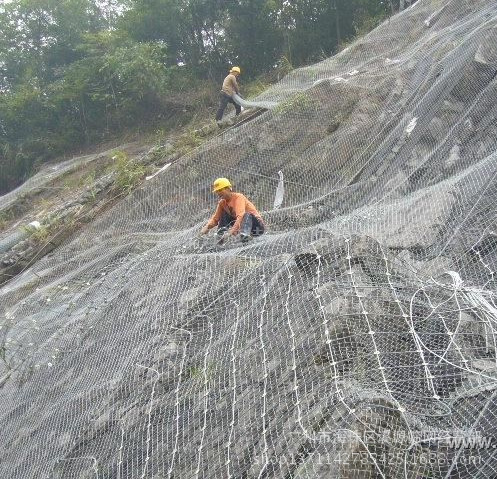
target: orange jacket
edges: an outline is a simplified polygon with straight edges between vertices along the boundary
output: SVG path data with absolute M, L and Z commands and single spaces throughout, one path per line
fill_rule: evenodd
M 232 193 L 231 197 L 229 201 L 222 199 L 219 202 L 214 214 L 207 223 L 208 228 L 212 228 L 218 224 L 223 211 L 226 211 L 231 217 L 236 218 L 235 222 L 230 231 L 234 235 L 238 233 L 243 216 L 246 212 L 251 213 L 255 216 L 263 223 L 262 217 L 253 204 L 241 193 Z

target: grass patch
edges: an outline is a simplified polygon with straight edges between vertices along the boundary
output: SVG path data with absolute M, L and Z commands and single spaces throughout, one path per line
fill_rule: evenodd
M 357 20 L 354 24 L 354 30 L 355 34 L 349 38 L 343 39 L 340 42 L 337 49 L 337 53 L 342 51 L 348 48 L 361 38 L 363 37 L 380 25 L 380 24 L 390 16 L 386 11 L 375 16 L 365 16 Z
M 62 181 L 62 184 L 63 188 L 68 189 L 72 189 L 81 187 L 83 182 L 83 178 L 78 174 L 74 174 L 73 172 L 69 174 L 68 174 L 66 178 Z
M 34 230 L 31 226 L 28 231 L 32 231 L 30 238 L 38 243 L 45 243 L 48 239 L 50 236 L 51 225 L 42 225 L 38 228 Z
M 244 86 L 244 94 L 245 98 L 250 99 L 258 96 L 270 87 L 270 83 L 266 82 L 261 79 L 257 79 Z
M 389 15 L 385 11 L 375 16 L 365 16 L 361 18 L 354 24 L 355 35 L 351 42 L 365 35 L 380 25 L 383 21 L 387 19 Z
M 96 184 L 96 175 L 94 171 L 87 176 L 83 179 L 83 184 L 89 193 L 92 201 L 96 200 L 97 190 L 95 182 Z
M 2 230 L 8 226 L 8 225 L 14 218 L 12 211 L 8 210 L 6 211 L 0 212 L 0 230 Z
M 8 370 L 10 367 L 7 362 L 6 359 L 6 349 L 5 345 L 1 345 L 3 346 L 0 346 L 0 360 L 4 363 Z
M 279 79 L 283 78 L 283 77 L 295 69 L 291 62 L 286 56 L 282 56 L 278 61 L 276 67 L 276 71 Z
M 273 110 L 276 115 L 281 115 L 290 112 L 296 113 L 301 112 L 308 111 L 315 108 L 316 104 L 315 100 L 305 93 L 303 92 L 294 95 L 286 100 L 282 102 Z
M 204 365 L 193 365 L 188 368 L 186 372 L 186 376 L 191 379 L 199 381 L 207 379 L 208 382 L 213 376 L 216 370 L 216 367 L 214 363 L 208 363 L 204 371 Z
M 51 222 L 42 224 L 37 228 L 36 227 L 29 225 L 21 228 L 29 234 L 31 240 L 37 243 L 46 243 L 49 239 L 62 224 L 62 220 L 58 218 L 54 218 Z
M 199 131 L 191 128 L 181 135 L 175 140 L 174 145 L 175 150 L 185 154 L 197 148 L 203 143 L 204 139 L 199 133 Z
M 128 156 L 125 152 L 117 151 L 112 158 L 114 162 L 110 167 L 115 174 L 114 185 L 115 190 L 127 194 L 136 187 L 141 180 L 146 175 L 146 170 L 145 166 L 137 161 L 130 158 Z

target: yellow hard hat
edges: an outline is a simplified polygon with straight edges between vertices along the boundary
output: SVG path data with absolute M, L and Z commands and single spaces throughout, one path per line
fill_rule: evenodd
M 241 72 L 240 68 L 241 67 L 235 66 L 231 68 L 230 73 L 232 72 L 236 72 L 240 74 L 241 74 Z
M 228 187 L 231 188 L 232 186 L 230 182 L 227 178 L 218 178 L 214 181 L 213 185 L 213 189 L 212 192 L 216 192 Z

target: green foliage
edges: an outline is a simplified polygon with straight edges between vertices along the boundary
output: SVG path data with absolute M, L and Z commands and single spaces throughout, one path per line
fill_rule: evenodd
M 113 155 L 114 163 L 111 167 L 115 173 L 114 188 L 118 191 L 126 194 L 136 187 L 147 171 L 144 166 L 138 162 L 129 158 L 126 153 L 119 151 Z
M 67 68 L 64 77 L 54 89 L 56 101 L 68 108 L 73 105 L 79 115 L 79 122 L 85 131 L 93 131 L 99 128 L 110 130 L 134 123 L 147 112 L 155 110 L 168 83 L 169 73 L 163 64 L 164 47 L 156 44 L 135 44 L 125 39 L 121 35 L 109 32 L 103 32 L 93 35 L 86 35 L 84 43 L 80 45 L 79 50 L 84 53 L 84 58 L 75 62 Z
M 197 381 L 206 381 L 204 380 L 210 381 L 214 375 L 217 369 L 215 363 L 209 362 L 204 369 L 204 364 L 192 365 L 186 370 L 186 374 L 187 378 Z
M 3 345 L 0 345 L 0 359 L 8 371 L 11 367 L 10 365 L 7 361 L 6 356 L 6 352 L 7 350 L 5 344 L 1 344 Z
M 95 141 L 125 127 L 135 124 L 160 110 L 164 93 L 168 85 L 169 73 L 163 63 L 164 46 L 154 44 L 137 44 L 127 41 L 117 34 L 103 32 L 86 35 L 78 48 L 81 58 L 65 68 L 64 73 L 59 79 L 43 87 L 32 81 L 18 86 L 16 90 L 9 91 L 0 96 L 0 144 L 3 148 L 0 163 L 5 173 L 0 181 L 0 193 L 4 192 L 29 176 L 39 164 L 85 142 Z
M 282 77 L 286 75 L 291 72 L 294 68 L 293 66 L 287 57 L 283 55 L 278 59 L 276 70 L 277 68 L 278 74 Z
M 55 234 L 68 219 L 63 219 L 58 216 L 53 216 L 48 219 L 37 228 L 33 226 L 29 225 L 21 228 L 28 233 L 31 240 L 40 245 L 46 244 Z
M 245 95 L 249 97 L 259 95 L 269 84 L 281 79 L 294 68 L 337 52 L 340 45 L 359 35 L 366 33 L 391 13 L 390 3 L 380 0 L 239 0 L 235 2 L 220 2 L 216 0 L 13 0 L 0 6 L 0 169 L 0 195 L 27 179 L 44 162 L 86 144 L 95 142 L 158 118 L 172 122 L 171 117 L 191 118 L 199 109 L 208 110 L 213 102 L 211 93 L 218 90 L 211 82 L 219 83 L 230 65 L 239 64 L 242 68 L 242 90 L 248 78 Z M 195 148 L 201 141 L 192 133 L 182 139 L 181 149 Z M 296 98 L 281 110 L 305 108 L 305 100 Z M 111 5 L 111 10 L 104 10 L 102 5 Z
M 53 227 L 52 225 L 42 224 L 39 228 L 35 228 L 30 226 L 24 228 L 26 232 L 30 233 L 30 238 L 37 243 L 45 243 L 51 235 L 51 231 Z
M 363 8 L 353 21 L 353 25 L 355 38 L 361 37 L 365 35 L 371 31 L 384 21 L 388 16 L 388 12 L 384 8 L 376 7 L 370 3 L 368 8 Z
M 315 107 L 316 103 L 314 99 L 304 92 L 295 94 L 285 101 L 281 102 L 274 110 L 275 114 L 279 115 L 284 114 L 290 112 L 297 113 L 307 111 Z
M 5 211 L 1 211 L 0 214 L 0 231 L 2 230 L 13 220 L 14 216 L 13 212 L 11 210 L 7 210 Z
M 250 83 L 244 87 L 244 96 L 248 99 L 253 98 L 261 94 L 271 86 L 267 83 L 259 79 L 250 82 Z
M 194 71 L 196 76 L 204 77 L 213 74 L 224 66 L 223 57 L 226 57 L 226 49 L 225 38 L 220 35 L 220 30 L 224 28 L 225 8 L 222 2 L 214 0 L 131 0 L 131 7 L 123 16 L 118 23 L 120 28 L 128 33 L 137 42 L 161 42 L 168 46 L 167 65 L 177 65 L 178 61 L 187 65 Z
M 96 199 L 97 191 L 95 184 L 95 172 L 92 172 L 83 179 L 83 184 L 90 194 L 91 200 L 95 200 Z
M 77 56 L 75 49 L 84 33 L 97 31 L 104 26 L 103 18 L 96 0 L 14 0 L 3 5 L 3 11 L 0 17 L 0 56 L 2 60 L 2 75 L 0 75 L 0 87 L 14 87 L 35 78 L 41 85 L 51 82 L 57 75 L 57 70 L 75 60 Z
M 356 37 L 361 37 L 365 35 L 371 31 L 383 22 L 387 18 L 386 14 L 383 13 L 373 17 L 367 16 L 361 19 L 354 23 L 354 27 L 356 35 Z
M 187 372 L 187 376 L 192 379 L 199 379 L 203 378 L 203 367 L 199 366 L 190 366 Z
M 201 145 L 204 140 L 196 129 L 190 128 L 185 133 L 181 135 L 175 140 L 174 145 L 175 150 L 180 152 L 181 154 L 185 154 L 191 151 Z
M 225 19 L 226 38 L 222 45 L 226 52 L 225 57 L 237 59 L 242 65 L 245 77 L 253 78 L 257 75 L 274 67 L 276 60 L 282 53 L 281 48 L 284 38 L 284 31 L 281 27 L 279 14 L 285 2 L 273 0 L 240 0 L 236 2 L 227 2 L 227 15 Z

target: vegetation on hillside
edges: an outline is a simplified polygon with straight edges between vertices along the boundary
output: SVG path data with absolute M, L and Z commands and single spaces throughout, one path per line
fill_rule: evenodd
M 10 190 L 28 177 L 38 165 L 59 155 L 158 120 L 163 121 L 201 106 L 213 106 L 217 85 L 231 64 L 241 64 L 245 79 L 255 80 L 251 89 L 254 94 L 262 89 L 268 77 L 260 76 L 279 65 L 279 73 L 327 56 L 338 50 L 341 44 L 360 32 L 365 33 L 406 1 L 395 0 L 236 0 L 13 0 L 0 6 L 0 195 Z M 206 85 L 214 92 L 212 96 L 204 94 Z

